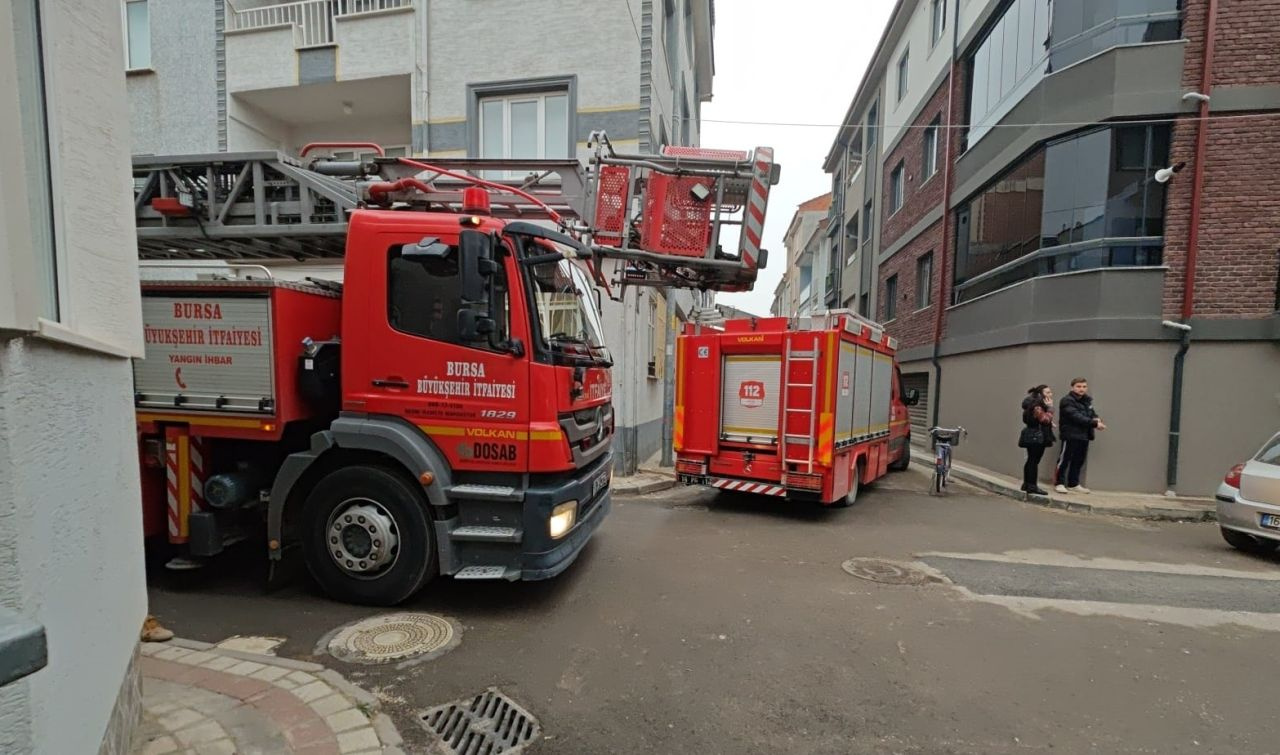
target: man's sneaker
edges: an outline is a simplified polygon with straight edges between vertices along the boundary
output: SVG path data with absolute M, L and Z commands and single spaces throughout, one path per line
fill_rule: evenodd
M 1056 493 L 1062 494 L 1066 494 L 1070 492 L 1066 486 L 1062 484 L 1057 484 L 1054 489 Z
M 1076 487 L 1069 488 L 1069 492 L 1087 494 L 1091 493 L 1091 490 L 1083 486 L 1074 486 Z
M 152 616 L 148 615 L 141 630 L 140 639 L 144 642 L 163 642 L 172 639 L 174 635 L 172 631 L 164 627 Z

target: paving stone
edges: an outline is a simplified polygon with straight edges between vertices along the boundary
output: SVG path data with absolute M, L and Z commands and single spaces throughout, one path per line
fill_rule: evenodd
M 218 656 L 214 653 L 206 651 L 192 651 L 178 658 L 178 662 L 191 665 L 200 665 Z
M 285 690 L 293 690 L 299 687 L 297 683 L 287 678 L 280 678 L 272 683 Z
M 238 751 L 235 743 L 230 739 L 223 739 L 212 742 L 199 744 L 195 748 L 197 755 L 236 755 Z
M 206 663 L 202 664 L 203 668 L 219 671 L 224 671 L 229 668 L 238 664 L 240 661 L 231 657 L 221 655 Z
M 333 693 L 333 688 L 324 682 L 318 680 L 294 690 L 292 694 L 305 703 L 311 702 Z
M 183 706 L 171 702 L 151 704 L 144 698 L 143 705 L 145 711 L 158 717 L 172 712 Z
M 203 743 L 211 742 L 228 737 L 227 733 L 216 721 L 206 720 L 206 722 L 175 732 L 175 735 L 179 741 L 185 745 L 192 746 Z
M 352 729 L 369 726 L 369 721 L 362 712 L 354 708 L 332 714 L 325 717 L 326 724 L 335 732 L 343 732 Z
M 284 643 L 284 638 L 257 636 L 241 636 L 237 635 L 226 639 L 217 644 L 217 648 L 262 655 L 270 655 L 274 649 Z
M 298 748 L 294 750 L 295 755 L 339 755 L 339 750 L 336 741 L 327 741 L 329 742 L 320 743 Z
M 236 665 L 225 670 L 228 672 L 240 676 L 249 676 L 265 668 L 264 664 L 251 661 L 242 661 Z
M 157 659 L 175 661 L 189 654 L 193 651 L 180 647 L 169 647 L 154 655 Z
M 384 746 L 398 746 L 404 742 L 392 719 L 384 713 L 378 713 L 372 718 L 372 723 L 381 741 Z
M 333 694 L 328 696 L 314 701 L 309 704 L 311 709 L 315 711 L 318 716 L 325 717 L 353 707 L 352 702 L 340 694 Z
M 145 656 L 153 656 L 167 649 L 167 646 L 161 643 L 140 643 L 140 652 Z
M 167 755 L 178 750 L 179 746 L 173 737 L 167 735 L 156 738 L 150 741 L 142 748 L 141 755 Z
M 341 753 L 352 753 L 363 750 L 380 748 L 380 743 L 375 731 L 372 726 L 352 731 L 345 732 L 338 735 L 338 745 Z
M 204 715 L 194 710 L 187 708 L 183 708 L 157 719 L 161 726 L 170 731 L 174 731 L 182 729 L 207 719 Z
M 294 747 L 300 747 L 334 741 L 334 733 L 329 728 L 324 721 L 318 718 L 312 718 L 311 720 L 295 725 L 286 732 L 286 736 Z
M 316 681 L 316 677 L 312 674 L 301 671 L 296 671 L 289 674 L 287 678 L 300 685 L 305 685 Z
M 264 668 L 252 674 L 252 678 L 273 682 L 284 677 L 290 673 L 288 669 L 275 666 L 265 666 Z

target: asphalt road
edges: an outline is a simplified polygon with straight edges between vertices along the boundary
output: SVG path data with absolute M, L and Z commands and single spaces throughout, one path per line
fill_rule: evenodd
M 436 582 L 405 608 L 448 616 L 464 629 L 460 645 L 444 656 L 407 667 L 347 665 L 317 652 L 317 642 L 337 627 L 380 611 L 328 602 L 301 575 L 268 594 L 253 553 L 216 563 L 184 583 L 156 573 L 151 609 L 183 637 L 215 642 L 234 634 L 285 637 L 279 654 L 326 663 L 381 696 L 413 752 L 425 751 L 432 741 L 415 717 L 423 709 L 497 686 L 538 717 L 544 734 L 534 753 L 1023 753 L 1259 753 L 1280 751 L 1273 724 L 1280 685 L 1275 662 L 1280 634 L 1280 562 L 1230 551 L 1211 524 L 1148 523 L 1049 510 L 959 488 L 946 498 L 927 497 L 925 476 L 910 471 L 881 482 L 850 509 L 831 510 L 690 488 L 616 501 L 615 509 L 577 564 L 555 581 L 525 584 Z M 853 577 L 841 568 L 849 558 L 890 560 L 924 584 L 891 586 Z

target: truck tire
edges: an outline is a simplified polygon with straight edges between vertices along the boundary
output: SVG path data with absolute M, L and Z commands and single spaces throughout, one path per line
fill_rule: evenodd
M 904 471 L 908 469 L 910 465 L 911 453 L 911 448 L 910 437 L 909 434 L 905 440 L 901 457 L 899 459 L 888 465 L 888 469 L 895 472 Z
M 1251 535 L 1224 527 L 1220 527 L 1220 531 L 1224 540 L 1233 547 L 1244 552 L 1264 555 L 1276 551 L 1277 545 L 1274 541 L 1255 537 Z
M 852 471 L 852 478 L 849 492 L 845 497 L 834 502 L 832 506 L 836 508 L 843 508 L 851 506 L 856 503 L 861 483 L 861 464 L 855 464 Z
M 435 540 L 425 497 L 409 480 L 390 470 L 375 466 L 349 466 L 330 473 L 317 482 L 305 501 L 303 525 L 303 552 L 310 574 L 330 597 L 345 602 L 381 606 L 397 605 L 418 591 L 437 571 Z

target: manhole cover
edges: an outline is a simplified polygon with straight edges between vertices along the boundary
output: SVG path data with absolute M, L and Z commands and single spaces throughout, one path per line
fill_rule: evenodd
M 862 558 L 853 558 L 844 562 L 841 567 L 852 576 L 879 583 L 894 585 L 920 585 L 937 580 L 926 572 L 906 565 L 883 560 Z
M 525 746 L 536 740 L 541 732 L 536 720 L 526 711 L 496 688 L 491 688 L 471 698 L 459 700 L 429 709 L 420 716 L 426 728 L 438 736 L 444 752 L 462 755 L 516 755 L 524 751 Z
M 460 641 L 460 634 L 449 620 L 442 617 L 424 613 L 395 613 L 360 621 L 340 629 L 328 643 L 328 652 L 338 659 L 353 663 L 378 664 L 408 659 L 434 653 L 438 655 L 450 649 Z

